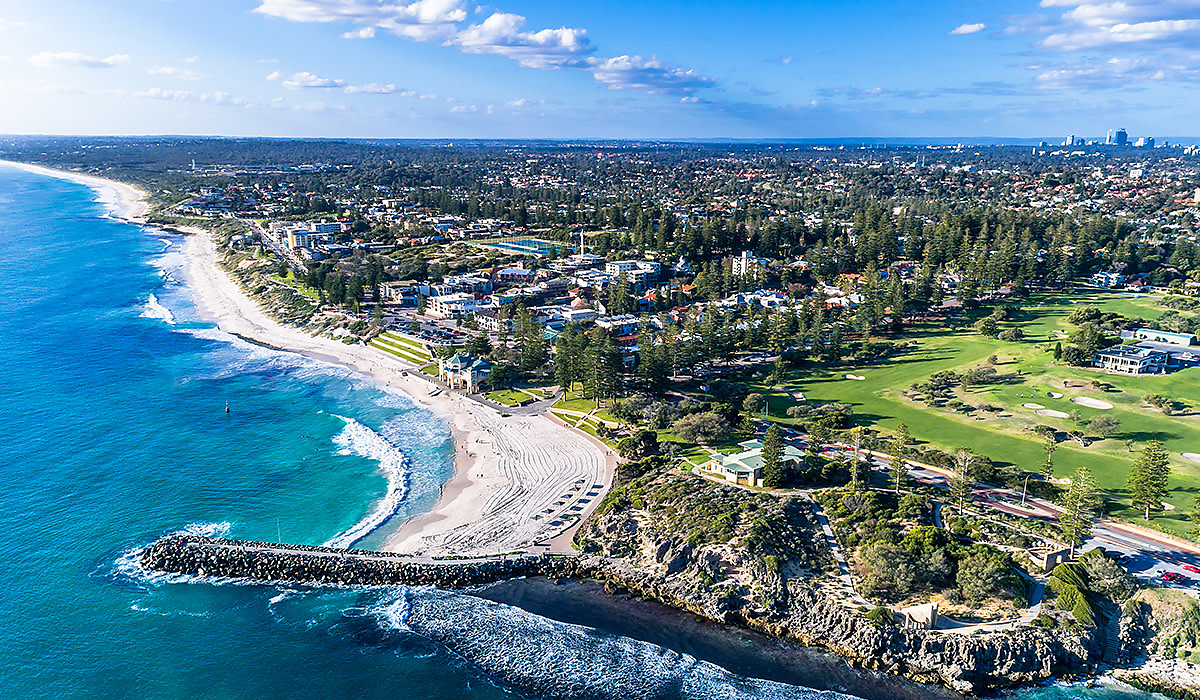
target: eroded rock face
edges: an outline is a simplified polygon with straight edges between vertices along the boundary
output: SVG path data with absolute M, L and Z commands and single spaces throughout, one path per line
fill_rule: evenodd
M 1104 646 L 1098 630 L 1071 632 L 1031 628 L 961 635 L 908 629 L 897 626 L 878 627 L 823 594 L 808 572 L 833 566 L 832 558 L 808 502 L 797 499 L 769 499 L 697 480 L 689 480 L 687 496 L 725 503 L 732 519 L 727 541 L 714 541 L 680 526 L 690 522 L 677 502 L 654 501 L 656 494 L 673 489 L 650 482 L 627 500 L 645 507 L 614 507 L 603 510 L 582 528 L 576 540 L 589 555 L 576 560 L 577 575 L 604 580 L 628 591 L 716 621 L 736 623 L 776 637 L 833 650 L 857 666 L 906 676 L 923 682 L 940 683 L 967 693 L 1090 672 L 1098 667 Z M 707 533 L 705 522 L 696 521 L 695 527 Z

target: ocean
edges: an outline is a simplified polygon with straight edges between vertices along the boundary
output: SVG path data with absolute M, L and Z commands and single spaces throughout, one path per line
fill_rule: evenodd
M 544 698 L 808 698 L 816 694 L 807 687 L 735 674 L 700 658 L 729 662 L 750 675 L 780 676 L 713 642 L 714 625 L 687 632 L 663 611 L 642 612 L 622 628 L 620 611 L 598 618 L 599 599 L 524 591 L 515 583 L 478 596 L 425 589 L 308 589 L 150 576 L 136 565 L 139 549 L 165 533 L 188 531 L 309 544 L 376 546 L 401 522 L 430 508 L 452 471 L 453 443 L 446 425 L 402 396 L 340 367 L 261 347 L 224 334 L 202 318 L 190 298 L 179 236 L 111 219 L 90 188 L 0 166 L 0 402 L 5 438 L 0 444 L 0 528 L 7 542 L 0 580 L 0 694 L 7 698 L 269 699 Z M 883 677 L 855 673 L 827 655 L 796 653 L 788 680 L 875 697 L 948 697 Z M 1074 697 L 1061 687 L 1025 692 L 1022 698 Z M 1153 697 L 1107 687 L 1088 697 Z

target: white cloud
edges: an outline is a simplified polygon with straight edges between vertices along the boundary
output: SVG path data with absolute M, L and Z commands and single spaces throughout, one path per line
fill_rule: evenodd
M 280 82 L 282 86 L 288 89 L 322 89 L 342 88 L 347 85 L 344 80 L 338 79 L 324 78 L 307 71 L 295 73 L 289 76 L 277 71 L 267 75 L 267 80 Z
M 382 85 L 377 83 L 369 83 L 369 84 L 358 86 L 352 85 L 345 87 L 345 92 L 351 94 L 357 94 L 361 93 L 370 94 L 391 94 L 396 92 L 396 86 L 393 84 Z
M 199 60 L 199 56 L 191 56 L 183 59 L 183 63 L 191 64 L 196 62 Z
M 29 23 L 22 21 L 11 21 L 0 17 L 0 31 L 3 31 L 13 29 L 23 29 L 29 27 Z
M 949 34 L 954 35 L 964 35 L 977 33 L 983 31 L 987 26 L 983 23 L 975 23 L 971 24 L 963 24 L 950 31 Z
M 148 74 L 174 77 L 185 80 L 198 80 L 203 76 L 191 70 L 168 66 L 160 66 L 154 67 L 148 70 Z
M 344 39 L 369 39 L 375 37 L 376 29 L 370 26 L 366 26 L 358 29 L 346 32 L 341 35 Z
M 78 52 L 41 52 L 29 58 L 29 63 L 36 67 L 45 68 L 77 67 L 96 68 L 109 68 L 129 64 L 130 56 L 122 54 L 113 55 L 106 58 L 97 58 Z
M 460 105 L 452 107 L 449 111 L 452 113 L 472 113 L 477 112 L 479 108 L 475 105 Z
M 1088 28 L 1076 31 L 1052 34 L 1044 40 L 1043 45 L 1048 48 L 1066 51 L 1072 51 L 1121 44 L 1145 44 L 1168 41 L 1182 38 L 1195 40 L 1200 32 L 1200 19 L 1177 19 L 1175 20 L 1161 20 L 1131 24 L 1125 23 L 1110 25 L 1089 25 Z
M 651 93 L 686 94 L 700 88 L 714 87 L 716 81 L 695 71 L 671 67 L 654 57 L 646 58 L 635 55 L 626 55 L 605 59 L 591 59 L 589 63 L 591 72 L 595 80 L 613 89 L 638 90 Z
M 467 17 L 466 0 L 418 0 L 405 4 L 366 0 L 263 0 L 255 12 L 296 22 L 342 22 L 380 29 L 398 35 L 422 41 L 444 38 L 452 34 Z
M 468 53 L 484 53 L 500 55 L 516 60 L 521 66 L 540 69 L 551 69 L 563 67 L 577 67 L 581 57 L 593 51 L 585 30 L 563 27 L 556 29 L 545 29 L 535 32 L 522 32 L 526 19 L 522 16 L 509 13 L 495 12 L 481 23 L 469 27 L 458 34 L 452 41 Z

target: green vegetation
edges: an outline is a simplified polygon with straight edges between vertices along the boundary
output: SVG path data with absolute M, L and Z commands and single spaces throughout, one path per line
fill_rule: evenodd
M 1144 517 L 1144 508 L 1134 509 L 1126 484 L 1134 456 L 1128 447 L 1159 439 L 1170 456 L 1171 473 L 1164 502 L 1176 507 L 1153 518 L 1150 523 L 1181 535 L 1189 529 L 1183 512 L 1190 506 L 1190 492 L 1200 487 L 1200 465 L 1178 458 L 1180 452 L 1200 452 L 1200 425 L 1190 418 L 1188 404 L 1200 400 L 1200 370 L 1189 369 L 1166 375 L 1142 376 L 1108 375 L 1054 361 L 1054 346 L 1074 328 L 1069 316 L 1085 304 L 1107 313 L 1154 318 L 1163 312 L 1153 297 L 1134 298 L 1112 292 L 1071 296 L 1031 295 L 999 327 L 1023 327 L 1026 342 L 1011 343 L 985 338 L 972 329 L 970 315 L 953 324 L 911 326 L 897 339 L 910 345 L 902 352 L 868 365 L 832 370 L 811 366 L 788 369 L 781 382 L 758 378 L 747 380 L 750 393 L 763 394 L 778 422 L 803 427 L 806 421 L 800 411 L 822 405 L 843 404 L 853 407 L 853 422 L 895 432 L 900 424 L 908 425 L 914 444 L 912 459 L 927 458 L 932 448 L 948 452 L 966 444 L 1001 467 L 1041 473 L 1048 462 L 1054 476 L 1068 476 L 1084 465 L 1090 469 L 1098 487 L 1110 501 L 1107 512 L 1133 520 Z M 944 384 L 947 371 L 958 377 L 987 366 L 995 370 L 996 382 Z M 1039 404 L 1066 414 L 1076 410 L 1084 422 L 1078 426 L 1068 418 L 1039 415 L 1023 403 Z M 932 389 L 942 381 L 947 401 L 920 401 L 913 386 Z M 1094 398 L 1114 405 L 1109 411 L 1069 402 L 1075 397 Z M 793 397 L 800 391 L 806 397 L 802 404 Z M 862 380 L 847 378 L 845 374 L 866 377 Z M 949 404 L 960 400 L 959 410 Z

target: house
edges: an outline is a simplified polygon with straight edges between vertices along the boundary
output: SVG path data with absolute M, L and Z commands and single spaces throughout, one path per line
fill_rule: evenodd
M 762 443 L 757 440 L 747 440 L 738 444 L 744 449 L 739 453 L 714 457 L 705 466 L 706 470 L 732 483 L 759 487 L 763 486 L 763 470 Z M 785 467 L 802 464 L 804 460 L 804 452 L 790 445 L 785 445 L 782 461 Z
M 438 358 L 438 377 L 452 388 L 464 389 L 469 393 L 475 393 L 487 379 L 490 373 L 491 363 L 485 359 L 475 357 L 466 353 L 458 353 L 448 358 Z
M 1151 374 L 1160 374 L 1165 372 L 1169 357 L 1168 353 L 1150 348 L 1145 348 L 1132 345 L 1120 345 L 1101 350 L 1095 356 L 1093 362 L 1096 367 L 1107 372 L 1132 375 Z
M 1092 282 L 1098 286 L 1109 288 L 1116 288 L 1124 285 L 1126 278 L 1124 274 L 1109 272 L 1097 272 L 1092 277 Z
M 1193 345 L 1196 337 L 1192 334 L 1169 332 L 1146 328 L 1139 328 L 1134 331 L 1133 335 L 1136 339 L 1174 345 L 1187 346 Z
M 731 274 L 735 277 L 742 277 L 755 275 L 760 271 L 765 270 L 770 261 L 764 258 L 754 257 L 750 251 L 743 251 L 740 255 L 732 259 L 731 270 Z

